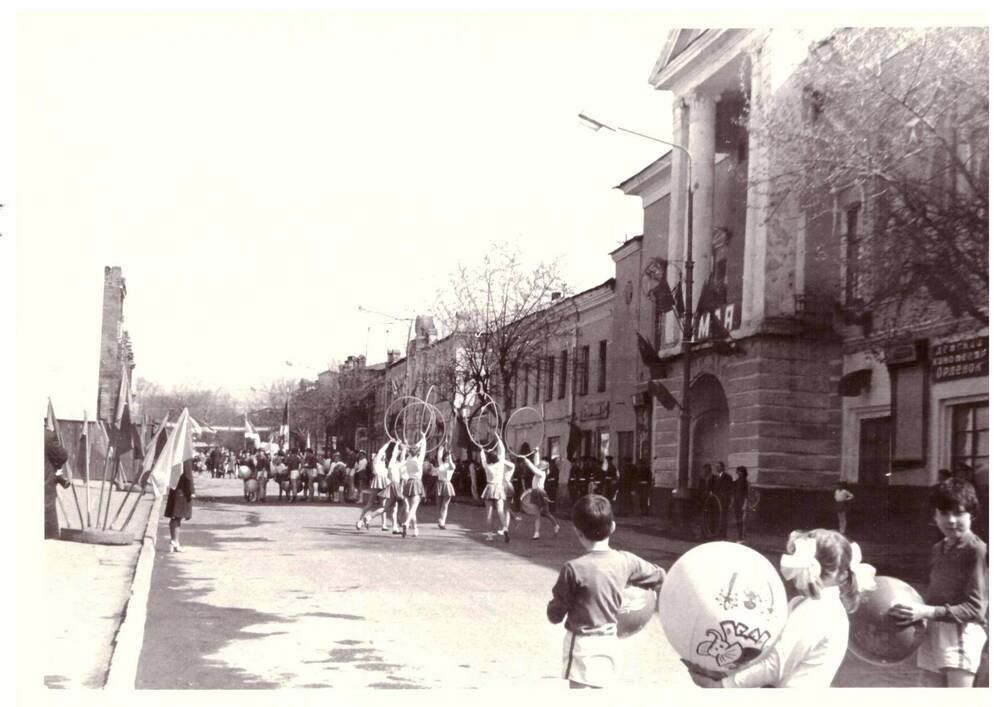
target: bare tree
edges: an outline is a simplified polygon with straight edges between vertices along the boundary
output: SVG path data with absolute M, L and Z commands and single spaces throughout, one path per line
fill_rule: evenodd
M 875 316 L 875 330 L 886 335 L 915 321 L 966 320 L 988 325 L 988 30 L 984 28 L 872 28 L 839 30 L 813 47 L 790 81 L 766 105 L 758 95 L 747 120 L 751 134 L 761 141 L 769 163 L 765 177 L 750 187 L 766 187 L 776 218 L 789 201 L 811 218 L 831 217 L 839 196 L 850 190 L 864 205 L 859 239 L 851 244 L 832 239 L 820 257 L 827 259 L 830 272 L 839 273 L 842 264 L 848 268 L 843 304 L 849 322 Z
M 532 365 L 536 371 L 544 356 L 544 344 L 548 338 L 558 335 L 568 323 L 558 308 L 551 306 L 553 293 L 564 293 L 567 289 L 557 262 L 526 263 L 520 251 L 512 244 L 493 244 L 482 259 L 473 266 L 460 264 L 451 278 L 450 289 L 439 296 L 437 317 L 447 334 L 454 342 L 454 392 L 473 390 L 487 393 L 497 401 L 503 421 L 514 411 L 514 382 L 519 374 Z M 442 364 L 445 372 L 452 363 Z

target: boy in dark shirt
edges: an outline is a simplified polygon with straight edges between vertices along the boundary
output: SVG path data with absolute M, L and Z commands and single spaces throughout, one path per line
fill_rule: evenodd
M 928 620 L 927 632 L 917 654 L 917 665 L 922 671 L 924 686 L 943 687 L 972 687 L 987 636 L 985 630 L 988 605 L 988 546 L 970 530 L 972 519 L 978 512 L 978 498 L 972 485 L 959 478 L 952 478 L 935 487 L 932 496 L 935 522 L 944 537 L 932 547 L 930 582 L 925 595 L 926 604 L 897 603 L 889 611 L 900 623 Z
M 623 592 L 628 584 L 658 590 L 666 576 L 664 570 L 628 552 L 610 549 L 609 540 L 616 527 L 610 502 L 603 496 L 588 494 L 574 504 L 572 518 L 577 538 L 587 552 L 563 565 L 552 591 L 553 597 L 546 608 L 549 622 L 557 623 L 565 619 L 566 636 L 564 640 L 562 674 L 572 688 L 612 686 L 615 682 L 619 650 L 617 634 L 617 617 L 622 605 Z

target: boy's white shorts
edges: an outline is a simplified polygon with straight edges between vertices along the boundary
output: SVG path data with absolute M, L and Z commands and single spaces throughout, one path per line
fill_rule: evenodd
M 609 687 L 615 684 L 620 656 L 620 643 L 616 633 L 583 635 L 567 632 L 563 643 L 563 678 L 582 684 L 597 687 Z
M 926 635 L 918 650 L 917 657 L 917 666 L 922 669 L 934 672 L 940 672 L 944 669 L 957 669 L 973 673 L 978 672 L 982 653 L 987 637 L 986 631 L 981 625 L 972 623 L 964 624 L 940 621 L 929 621 Z

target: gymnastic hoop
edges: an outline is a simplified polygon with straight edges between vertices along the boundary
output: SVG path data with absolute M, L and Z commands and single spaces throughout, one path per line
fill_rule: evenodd
M 399 435 L 397 438 L 401 440 L 404 445 L 413 446 L 419 442 L 410 442 L 407 438 L 407 410 L 417 406 L 430 409 L 431 413 L 426 426 L 421 422 L 421 426 L 423 427 L 422 434 L 425 438 L 429 438 L 431 428 L 435 423 L 438 415 L 444 416 L 435 406 L 421 400 L 417 400 L 406 405 L 397 413 L 393 426 L 393 432 Z M 399 426 L 401 417 L 403 421 L 402 433 L 401 434 Z M 418 419 L 422 420 L 422 416 Z
M 531 455 L 535 449 L 540 449 L 544 440 L 542 437 L 543 431 L 539 425 L 539 439 L 538 444 L 533 446 L 527 455 L 515 452 L 516 446 L 509 437 L 512 423 L 515 427 L 525 425 L 533 425 L 537 423 L 541 423 L 543 418 L 539 410 L 530 406 L 522 406 L 514 411 L 508 419 L 504 431 L 504 441 L 508 449 L 512 455 L 520 458 L 525 459 Z
M 397 438 L 393 435 L 394 430 L 390 431 L 390 414 L 397 402 L 408 400 L 423 403 L 423 399 L 410 395 L 405 395 L 393 399 L 387 406 L 384 414 L 384 418 L 383 422 L 385 431 L 388 438 L 398 443 L 405 443 Z M 395 419 L 395 412 L 392 416 L 393 422 Z
M 498 405 L 488 394 L 483 394 L 488 402 L 480 408 L 479 412 L 471 419 L 475 424 L 478 434 L 480 425 L 478 421 L 482 420 L 491 408 L 496 419 L 490 431 L 492 434 L 491 439 L 498 440 L 500 438 L 501 426 L 501 418 Z M 486 451 L 497 449 L 497 441 L 495 441 L 487 446 L 480 443 L 472 433 L 469 423 L 469 419 L 463 418 L 470 441 L 481 450 Z

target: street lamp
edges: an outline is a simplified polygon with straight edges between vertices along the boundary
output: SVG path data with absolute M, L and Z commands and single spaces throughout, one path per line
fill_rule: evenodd
M 688 176 L 687 180 L 686 249 L 684 265 L 684 292 L 685 302 L 682 325 L 682 383 L 680 407 L 680 429 L 678 469 L 678 488 L 674 491 L 677 498 L 690 498 L 688 485 L 689 473 L 689 453 L 691 418 L 690 398 L 691 356 L 693 333 L 693 197 L 694 191 L 692 157 L 689 151 L 683 146 L 622 127 L 614 127 L 591 118 L 581 112 L 577 116 L 587 128 L 596 131 L 605 129 L 615 132 L 623 132 L 666 145 L 683 152 L 687 158 Z

